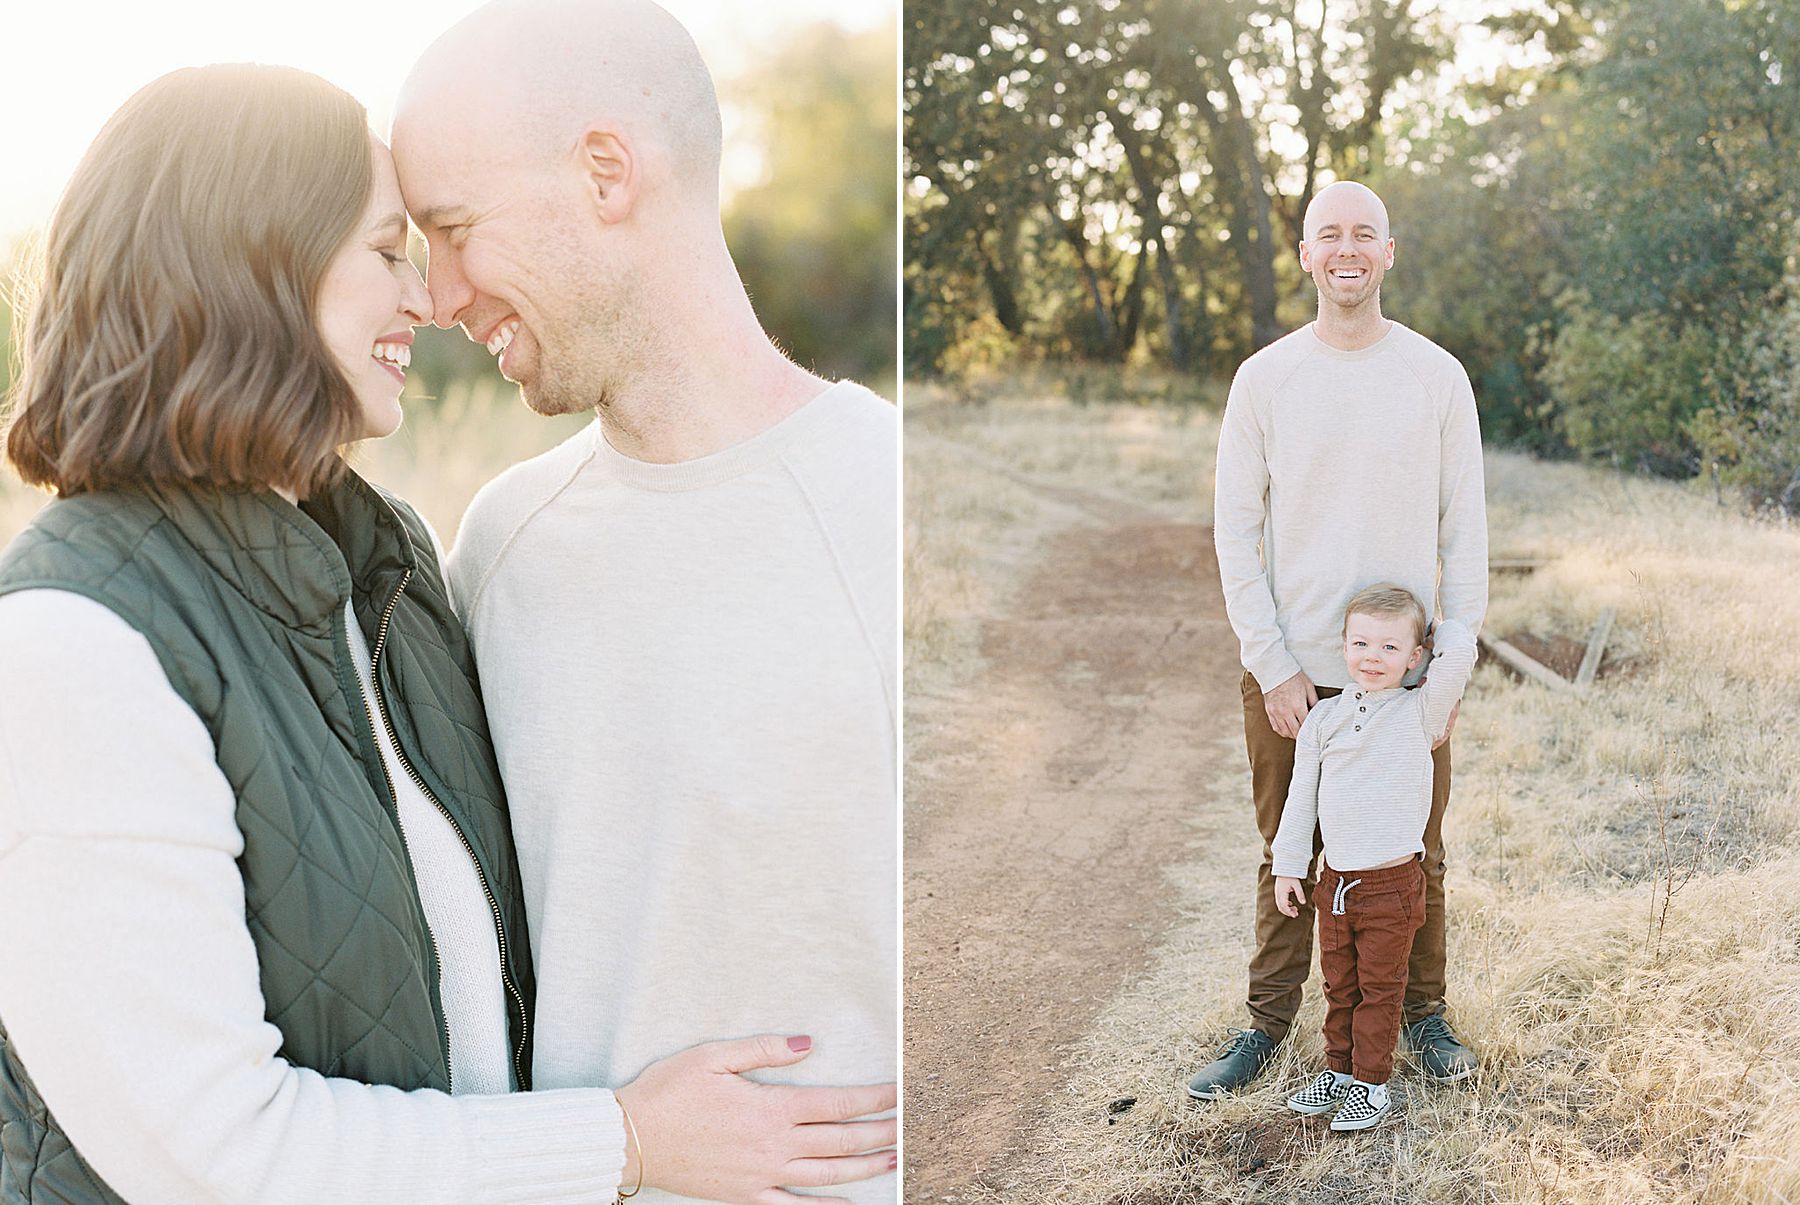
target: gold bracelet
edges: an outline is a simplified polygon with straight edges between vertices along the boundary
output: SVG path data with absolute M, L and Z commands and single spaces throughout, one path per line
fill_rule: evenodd
M 643 1148 L 633 1121 L 621 1102 L 615 1101 L 619 1106 L 621 1114 L 629 1134 L 632 1146 L 637 1148 L 639 1160 L 637 1182 L 629 1192 L 621 1190 L 617 1191 L 615 1205 L 622 1205 L 628 1199 L 638 1194 L 643 1187 L 645 1167 Z

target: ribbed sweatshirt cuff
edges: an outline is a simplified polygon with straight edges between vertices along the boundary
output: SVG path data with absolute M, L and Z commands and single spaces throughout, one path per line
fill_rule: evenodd
M 1259 658 L 1256 664 L 1248 667 L 1262 692 L 1266 694 L 1302 671 L 1300 663 L 1283 649 L 1275 655 Z
M 562 1089 L 472 1099 L 476 1189 L 471 1199 L 486 1202 L 591 1202 L 612 1199 L 618 1189 L 625 1158 L 625 1137 L 621 1112 L 611 1092 L 603 1089 Z

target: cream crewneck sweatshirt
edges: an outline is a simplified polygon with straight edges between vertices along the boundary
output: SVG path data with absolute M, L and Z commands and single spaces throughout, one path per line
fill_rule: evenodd
M 813 1035 L 814 1051 L 802 1064 L 752 1076 L 786 1083 L 865 1084 L 895 1078 L 897 1030 L 896 855 L 897 412 L 860 385 L 838 384 L 760 435 L 713 455 L 673 465 L 632 461 L 605 442 L 599 422 L 486 486 L 469 508 L 448 566 L 454 598 L 472 637 L 513 819 L 538 974 L 534 1082 L 543 1088 L 626 1082 L 651 1061 L 702 1041 L 768 1032 Z M 858 1203 L 894 1202 L 896 1182 L 892 1176 L 830 1190 Z
M 282 1035 L 265 1020 L 256 952 L 245 921 L 234 799 L 202 722 L 172 688 L 145 638 L 101 604 L 67 592 L 29 589 L 0 598 L 0 661 L 7 673 L 0 714 L 0 1014 L 35 1083 L 76 1147 L 113 1189 L 136 1205 L 309 1205 L 322 1201 L 587 1202 L 611 1198 L 624 1162 L 624 1133 L 613 1095 L 601 1089 L 463 1096 L 464 1088 L 504 1089 L 509 1059 L 503 1016 L 495 1029 L 498 952 L 490 923 L 458 936 L 480 886 L 448 823 L 423 799 L 402 806 L 403 826 L 442 959 L 458 1095 L 372 1086 L 295 1067 L 276 1055 Z
M 1261 349 L 1241 365 L 1232 384 L 1220 435 L 1215 492 L 1215 540 L 1228 616 L 1241 642 L 1241 661 L 1266 693 L 1303 669 L 1316 685 L 1343 686 L 1349 682 L 1340 648 L 1344 605 L 1359 589 L 1388 580 L 1409 588 L 1427 609 L 1479 632 L 1487 601 L 1487 542 L 1481 449 L 1475 403 L 1467 375 L 1451 354 L 1397 322 L 1380 341 L 1364 349 L 1343 352 L 1320 341 L 1310 324 Z

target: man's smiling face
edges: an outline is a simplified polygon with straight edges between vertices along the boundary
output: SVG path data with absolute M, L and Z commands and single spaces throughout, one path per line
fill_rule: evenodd
M 592 222 L 585 223 L 579 180 L 526 140 L 509 139 L 467 110 L 453 119 L 442 106 L 413 105 L 395 122 L 394 158 L 408 209 L 429 247 L 426 280 L 437 326 L 457 326 L 496 357 L 502 375 L 519 385 L 526 404 L 541 414 L 567 413 L 595 406 L 604 388 L 596 376 L 609 336 L 618 332 L 612 295 L 619 283 L 594 267 Z
M 1394 243 L 1389 234 L 1387 214 L 1378 197 L 1362 186 L 1339 184 L 1322 191 L 1307 210 L 1304 237 L 1299 249 L 1302 267 L 1312 276 L 1322 301 L 1351 311 L 1376 298 L 1386 271 L 1393 265 Z
M 538 367 L 541 332 L 525 329 L 524 318 L 540 301 L 542 283 L 534 272 L 527 233 L 531 224 L 520 199 L 520 177 L 505 164 L 479 152 L 471 139 L 457 152 L 428 121 L 414 121 L 395 128 L 395 160 L 408 210 L 428 246 L 427 286 L 434 300 L 436 324 L 445 328 L 460 325 L 471 340 L 486 345 L 506 378 L 522 385 L 532 380 Z

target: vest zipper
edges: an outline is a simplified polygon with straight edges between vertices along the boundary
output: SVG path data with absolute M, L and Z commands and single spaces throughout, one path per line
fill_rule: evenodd
M 447 1015 L 442 1016 L 442 1031 L 443 1047 L 446 1057 L 446 1091 L 453 1089 L 453 1068 L 451 1062 L 451 1038 Z M 384 758 L 380 756 L 379 740 L 376 739 L 377 753 L 384 780 L 388 785 L 390 800 L 398 822 L 398 801 L 395 787 Z M 441 952 L 428 920 L 426 928 L 434 960 L 435 969 L 441 980 L 442 966 Z M 377 724 L 376 711 L 368 692 L 361 690 L 360 680 L 358 684 L 370 724 L 372 737 Z M 373 654 L 371 660 L 371 683 L 375 682 Z M 401 836 L 404 844 L 404 827 L 401 825 Z M 421 900 L 421 914 L 424 909 Z
M 518 1008 L 521 1026 L 520 1038 L 513 1052 L 513 1064 L 520 1091 L 528 1087 L 522 1061 L 530 1021 L 522 995 L 508 973 L 507 943 L 499 905 L 473 848 L 462 829 L 446 807 L 429 789 L 400 746 L 380 685 L 378 669 L 389 626 L 399 600 L 415 571 L 408 567 L 383 611 L 371 655 L 371 676 L 377 709 L 397 759 L 415 786 L 437 809 L 459 838 L 475 869 L 490 908 L 498 941 L 499 967 L 503 983 Z M 428 929 L 441 974 L 441 959 L 435 937 Z M 444 1018 L 445 1048 L 450 1049 L 448 1017 Z M 447 1060 L 447 1083 L 453 1085 L 453 1076 Z M 390 794 L 394 788 L 390 779 Z

